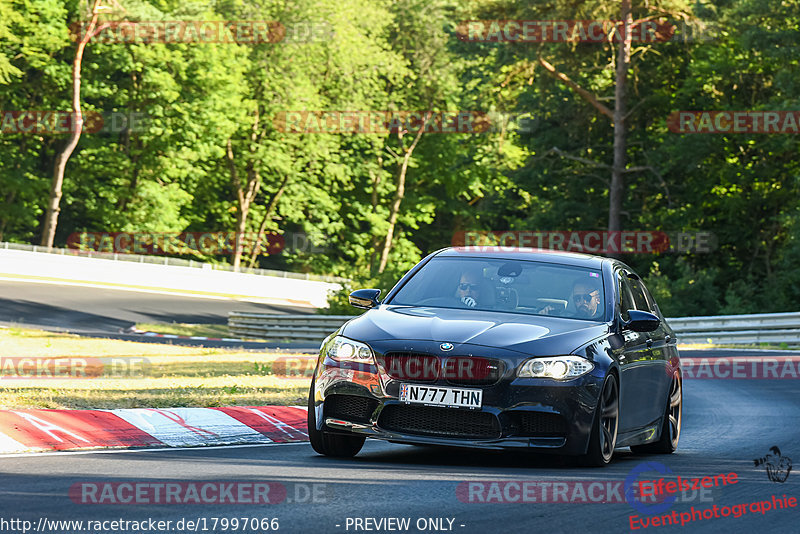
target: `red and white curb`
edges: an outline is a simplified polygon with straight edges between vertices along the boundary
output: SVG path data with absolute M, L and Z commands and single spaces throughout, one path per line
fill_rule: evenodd
M 14 453 L 34 451 L 142 447 L 181 447 L 298 442 L 308 440 L 306 420 L 307 412 L 304 407 L 284 406 L 243 407 L 91 410 L 42 410 L 38 409 L 0 410 L 0 453 Z

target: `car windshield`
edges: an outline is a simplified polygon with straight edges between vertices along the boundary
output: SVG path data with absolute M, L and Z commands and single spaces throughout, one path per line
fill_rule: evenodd
M 451 308 L 460 308 L 487 311 L 505 311 L 533 315 L 545 315 L 597 321 L 603 320 L 605 296 L 601 273 L 596 270 L 542 262 L 514 260 L 471 258 L 434 258 L 415 274 L 395 295 L 389 304 Z

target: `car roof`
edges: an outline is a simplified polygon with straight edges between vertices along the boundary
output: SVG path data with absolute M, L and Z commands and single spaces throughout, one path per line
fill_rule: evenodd
M 609 258 L 587 254 L 540 249 L 512 247 L 466 246 L 468 247 L 451 247 L 443 249 L 435 253 L 436 257 L 486 258 L 508 260 L 522 260 L 544 262 L 595 269 L 601 269 L 604 261 L 614 261 Z

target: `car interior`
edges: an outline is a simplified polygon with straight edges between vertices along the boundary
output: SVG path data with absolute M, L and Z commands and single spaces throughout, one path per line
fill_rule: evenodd
M 570 316 L 576 312 L 571 299 L 573 285 L 578 281 L 595 278 L 602 288 L 599 272 L 567 266 L 528 261 L 486 260 L 466 260 L 442 258 L 432 260 L 401 289 L 391 303 L 396 304 L 425 305 L 447 307 L 462 307 L 457 296 L 459 284 L 464 273 L 480 273 L 478 302 L 476 309 L 511 311 L 518 313 L 539 314 L 543 309 L 550 307 L 549 315 Z

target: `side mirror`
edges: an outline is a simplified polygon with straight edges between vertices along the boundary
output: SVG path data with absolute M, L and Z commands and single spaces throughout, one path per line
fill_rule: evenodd
M 377 297 L 381 294 L 381 289 L 360 289 L 352 292 L 349 296 L 349 303 L 353 306 L 357 308 L 370 309 L 381 304 Z
M 622 325 L 622 330 L 630 330 L 636 332 L 650 332 L 656 330 L 660 324 L 660 319 L 655 315 L 648 312 L 637 310 L 628 310 L 629 320 Z

